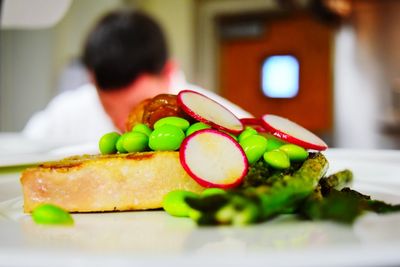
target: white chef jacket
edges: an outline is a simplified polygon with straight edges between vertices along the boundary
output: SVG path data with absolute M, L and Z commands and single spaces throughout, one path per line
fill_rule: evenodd
M 54 98 L 45 109 L 33 115 L 23 130 L 23 134 L 30 139 L 36 139 L 43 140 L 65 146 L 93 142 L 97 142 L 104 133 L 118 130 L 113 124 L 111 119 L 105 111 L 101 103 L 95 87 L 91 84 L 86 84 L 73 90 L 64 92 Z M 171 87 L 170 93 L 177 94 L 180 90 L 187 89 L 193 90 L 208 96 L 223 105 L 240 118 L 247 117 L 251 117 L 251 115 L 236 105 L 210 91 L 188 84 L 180 84 L 175 82 Z

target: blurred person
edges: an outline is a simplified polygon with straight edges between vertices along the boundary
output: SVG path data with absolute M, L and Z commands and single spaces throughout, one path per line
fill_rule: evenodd
M 187 83 L 182 73 L 173 60 L 169 58 L 166 41 L 159 25 L 146 14 L 132 10 L 126 11 L 121 10 L 112 12 L 102 18 L 88 35 L 83 51 L 82 60 L 89 74 L 91 82 L 70 91 L 64 92 L 53 99 L 44 110 L 37 113 L 29 120 L 23 132 L 28 138 L 44 139 L 66 145 L 97 141 L 104 133 L 112 131 L 126 132 L 125 124 L 131 109 L 143 100 L 162 93 L 177 94 L 180 90 L 187 89 L 194 90 L 204 94 L 224 105 L 239 117 L 248 117 L 250 114 L 223 98 L 211 92 Z
M 73 58 L 62 71 L 61 74 L 59 81 L 58 80 L 57 92 L 60 93 L 70 90 L 75 89 L 80 86 L 89 82 L 90 82 L 87 73 L 86 69 L 81 60 L 77 58 Z

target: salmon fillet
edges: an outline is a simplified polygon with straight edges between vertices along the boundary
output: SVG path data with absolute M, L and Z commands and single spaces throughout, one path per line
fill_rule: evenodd
M 20 180 L 23 188 L 24 206 L 24 212 L 30 212 L 41 203 L 49 203 L 57 205 L 70 212 L 92 212 L 138 210 L 154 209 L 162 207 L 162 200 L 165 194 L 173 190 L 179 189 L 197 192 L 201 192 L 204 188 L 197 184 L 185 171 L 179 162 L 179 152 L 171 151 L 163 152 L 147 152 L 123 154 L 82 156 L 68 158 L 61 161 L 44 163 L 36 167 L 26 169 L 23 173 Z

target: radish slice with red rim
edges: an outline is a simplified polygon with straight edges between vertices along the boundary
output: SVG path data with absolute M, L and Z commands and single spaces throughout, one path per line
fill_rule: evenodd
M 295 144 L 307 149 L 312 149 L 321 151 L 327 149 L 328 145 L 320 138 L 310 131 L 296 123 L 285 118 L 275 115 L 270 114 L 262 115 L 262 121 L 265 128 L 274 136 L 287 142 Z
M 209 125 L 215 128 L 226 131 L 231 133 L 236 134 L 240 133 L 244 128 L 242 122 L 230 111 L 222 105 L 204 95 L 194 91 L 188 90 L 184 90 L 178 93 L 178 103 L 181 108 L 190 116 L 199 121 Z
M 248 162 L 245 153 L 239 144 L 229 135 L 214 129 L 204 129 L 196 132 L 187 137 L 183 142 L 180 149 L 180 160 L 183 167 L 190 176 L 201 185 L 205 187 L 232 188 L 239 185 L 243 180 L 248 170 Z
M 240 121 L 246 126 L 255 125 L 262 126 L 262 120 L 258 118 L 241 118 Z
M 267 130 L 263 127 L 263 123 L 261 119 L 257 118 L 241 118 L 240 120 L 244 126 L 249 126 L 253 128 L 259 132 L 261 133 L 265 133 L 266 131 Z

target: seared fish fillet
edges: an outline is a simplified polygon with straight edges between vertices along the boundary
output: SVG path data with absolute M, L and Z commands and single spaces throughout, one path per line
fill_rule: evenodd
M 204 188 L 197 184 L 185 171 L 182 167 L 179 160 L 179 152 L 165 151 L 167 152 L 150 152 L 107 155 L 81 156 L 68 158 L 61 161 L 45 163 L 37 167 L 27 169 L 22 173 L 21 180 L 23 191 L 25 212 L 30 212 L 41 203 L 51 203 L 59 206 L 70 212 L 90 212 L 156 209 L 161 207 L 163 196 L 172 190 L 181 189 L 200 193 Z

